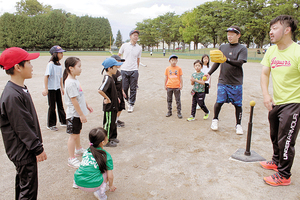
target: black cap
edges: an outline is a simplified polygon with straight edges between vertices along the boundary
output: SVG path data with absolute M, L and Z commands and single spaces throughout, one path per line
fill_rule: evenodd
M 111 57 L 118 61 L 125 62 L 125 59 L 122 59 L 120 56 L 116 55 L 112 55 Z

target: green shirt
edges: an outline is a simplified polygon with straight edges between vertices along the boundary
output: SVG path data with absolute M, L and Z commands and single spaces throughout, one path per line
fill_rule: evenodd
M 261 63 L 263 65 L 271 68 L 272 81 L 273 85 L 273 96 L 275 104 L 278 105 L 292 103 L 300 103 L 300 45 L 293 43 L 287 48 L 283 50 L 279 50 L 276 45 L 269 47 Z
M 103 180 L 103 176 L 96 161 L 91 152 L 90 152 L 88 148 L 84 153 L 82 157 L 82 160 L 80 166 L 76 171 L 74 175 L 74 180 L 77 186 L 88 188 L 93 188 L 98 187 L 102 184 Z M 96 149 L 102 150 L 106 153 L 107 157 L 106 165 L 108 170 L 113 170 L 113 161 L 111 155 L 105 150 L 100 147 Z
M 193 90 L 196 92 L 204 92 L 205 90 L 204 85 L 200 84 L 201 83 L 194 82 Z M 203 78 L 204 74 L 203 72 L 198 73 L 196 72 L 192 74 L 192 76 L 194 79 L 201 80 Z

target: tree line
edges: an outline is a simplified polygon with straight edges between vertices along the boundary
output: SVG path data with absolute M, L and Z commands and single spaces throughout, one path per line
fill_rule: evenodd
M 194 42 L 194 49 L 197 49 L 197 44 L 201 43 L 206 47 L 212 43 L 215 48 L 217 44 L 221 44 L 227 41 L 227 36 L 225 30 L 232 25 L 238 25 L 243 32 L 239 42 L 246 44 L 248 48 L 253 41 L 260 49 L 265 44 L 270 43 L 268 32 L 269 32 L 269 22 L 278 15 L 291 15 L 300 22 L 299 8 L 300 4 L 299 0 L 214 0 L 216 1 L 207 2 L 198 6 L 191 11 L 187 11 L 181 15 L 177 15 L 173 12 L 169 12 L 152 19 L 146 19 L 136 24 L 137 28 L 140 32 L 140 39 L 139 43 L 144 47 L 152 48 L 156 46 L 158 48 L 159 43 L 162 42 L 166 43 L 170 49 L 171 44 L 182 44 Z M 294 41 L 299 40 L 300 27 L 293 36 Z M 173 45 L 173 50 L 175 50 L 175 45 Z
M 110 38 L 113 38 L 110 24 L 108 19 L 101 17 L 93 18 L 95 17 L 84 16 L 80 17 L 62 10 L 53 10 L 51 6 L 40 6 L 41 4 L 35 0 L 23 0 L 17 3 L 17 14 L 4 13 L 0 18 L 0 47 L 5 48 L 17 46 L 27 50 L 49 50 L 54 45 L 59 45 L 68 50 L 103 50 L 110 47 Z

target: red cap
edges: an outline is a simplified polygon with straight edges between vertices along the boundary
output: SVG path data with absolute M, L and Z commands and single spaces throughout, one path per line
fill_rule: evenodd
M 39 57 L 40 53 L 29 53 L 23 49 L 22 49 L 18 47 L 10 47 L 12 48 L 7 48 L 7 49 L 3 51 L 0 57 L 0 65 L 4 66 L 4 70 L 7 70 L 11 68 L 15 65 L 23 61 L 27 60 L 31 60 L 35 59 Z

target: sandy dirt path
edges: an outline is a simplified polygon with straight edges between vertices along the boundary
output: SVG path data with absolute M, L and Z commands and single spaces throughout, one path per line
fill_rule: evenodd
M 249 102 L 253 100 L 257 102 L 254 109 L 253 130 L 251 149 L 268 160 L 272 157 L 272 148 L 269 136 L 269 128 L 267 118 L 267 110 L 263 105 L 261 91 L 259 83 L 261 68 L 259 63 L 248 63 L 244 65 L 243 125 L 244 135 L 240 136 L 235 134 L 235 122 L 234 107 L 230 104 L 224 104 L 220 114 L 219 131 L 211 131 L 210 126 L 213 115 L 207 120 L 203 120 L 203 111 L 197 110 L 195 122 L 187 122 L 186 118 L 190 116 L 191 102 L 191 87 L 189 79 L 194 70 L 193 65 L 194 60 L 184 60 L 179 58 L 178 64 L 183 70 L 184 85 L 181 95 L 183 120 L 176 117 L 176 105 L 173 101 L 173 116 L 166 119 L 165 115 L 167 111 L 166 92 L 163 86 L 165 69 L 169 64 L 167 58 L 142 58 L 142 62 L 148 67 L 140 67 L 139 86 L 135 108 L 133 113 L 122 112 L 121 120 L 125 121 L 126 127 L 118 129 L 118 136 L 120 143 L 117 148 L 107 148 L 114 160 L 114 183 L 118 189 L 113 193 L 107 192 L 108 199 L 116 200 L 131 199 L 170 199 L 174 200 L 209 199 L 300 199 L 300 166 L 299 137 L 296 146 L 296 154 L 292 171 L 292 185 L 285 187 L 273 187 L 266 185 L 263 181 L 263 177 L 271 175 L 275 172 L 261 168 L 258 163 L 246 163 L 228 159 L 237 149 L 246 147 L 247 128 L 250 110 Z M 42 96 L 43 84 L 43 77 L 49 57 L 43 56 L 36 60 L 32 61 L 34 68 L 34 74 L 32 79 L 25 82 L 32 96 L 39 118 L 43 136 L 45 150 L 48 156 L 48 160 L 39 164 L 39 199 L 53 200 L 62 199 L 95 199 L 92 193 L 83 192 L 72 188 L 74 169 L 67 166 L 67 143 L 68 135 L 63 127 L 59 127 L 59 131 L 53 132 L 46 129 L 47 106 L 47 98 Z M 87 56 L 81 56 L 83 72 L 78 78 L 81 83 L 86 99 L 95 111 L 87 116 L 88 122 L 82 126 L 81 143 L 86 149 L 89 145 L 88 133 L 91 128 L 101 126 L 103 117 L 102 106 L 102 98 L 97 92 L 103 77 L 100 73 L 102 69 L 101 64 L 105 57 Z M 15 168 L 6 156 L 1 136 L 0 146 L 1 166 L 0 199 L 9 200 L 14 199 Z M 206 104 L 211 113 L 216 99 L 216 89 L 219 70 L 213 74 L 210 93 L 206 98 Z M 0 72 L 0 89 L 1 93 L 9 77 L 5 72 Z

